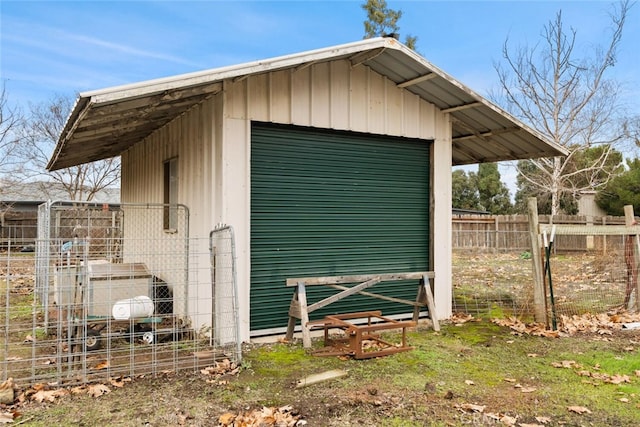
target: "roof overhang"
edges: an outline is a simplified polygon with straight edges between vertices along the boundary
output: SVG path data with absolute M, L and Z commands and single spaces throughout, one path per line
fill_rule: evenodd
M 355 66 L 366 66 L 403 88 L 415 94 L 450 115 L 452 123 L 452 163 L 456 165 L 567 155 L 567 151 L 474 92 L 393 38 L 375 38 L 347 44 L 259 61 L 115 87 L 80 94 L 63 130 L 47 168 L 55 170 L 112 157 L 119 155 L 195 105 L 221 91 L 225 79 L 239 80 L 253 75 L 286 69 L 299 69 L 321 62 L 347 59 Z

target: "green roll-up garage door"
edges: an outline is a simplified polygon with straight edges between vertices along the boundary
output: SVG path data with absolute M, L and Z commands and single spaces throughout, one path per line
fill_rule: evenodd
M 294 289 L 285 287 L 286 278 L 422 271 L 429 270 L 429 141 L 267 124 L 253 123 L 252 128 L 251 157 L 251 331 L 287 327 L 289 305 Z M 355 295 L 310 314 L 312 319 L 331 313 L 342 313 L 379 309 L 386 315 L 411 312 L 411 306 Z M 371 291 L 415 301 L 417 283 L 399 282 L 376 285 Z M 306 293 L 310 304 L 333 293 L 310 286 Z

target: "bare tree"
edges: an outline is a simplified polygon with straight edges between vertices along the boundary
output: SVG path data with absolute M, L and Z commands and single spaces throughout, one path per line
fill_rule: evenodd
M 12 155 L 17 141 L 20 127 L 23 119 L 21 111 L 16 107 L 10 106 L 8 102 L 8 96 L 4 81 L 0 90 L 0 169 L 3 173 L 0 177 L 0 194 L 2 194 L 4 185 L 10 181 L 10 176 L 7 176 L 5 172 L 7 171 L 12 159 Z
M 566 157 L 543 158 L 529 161 L 534 167 L 525 174 L 520 168 L 520 178 L 526 181 L 541 194 L 549 194 L 551 198 L 551 214 L 559 214 L 561 198 L 568 194 L 575 195 L 585 189 L 593 190 L 605 185 L 612 176 L 603 172 L 603 167 L 609 163 L 615 146 L 629 137 L 625 118 L 621 116 L 620 84 L 606 77 L 606 72 L 615 65 L 617 52 L 630 5 L 628 1 L 623 1 L 613 8 L 611 15 L 611 32 L 606 38 L 604 47 L 596 46 L 587 58 L 577 58 L 576 31 L 572 28 L 567 32 L 563 25 L 561 10 L 544 28 L 541 42 L 530 48 L 526 46 L 510 50 L 508 38 L 503 47 L 504 66 L 495 64 L 500 82 L 500 93 L 494 98 L 505 103 L 508 110 L 537 129 L 554 142 L 567 148 L 570 154 Z M 571 159 L 582 151 L 597 145 L 605 147 L 597 158 L 579 170 L 568 166 L 577 164 Z M 585 178 L 596 176 L 597 180 Z
M 97 193 L 105 189 L 118 184 L 120 177 L 120 162 L 118 157 L 80 165 L 50 172 L 46 170 L 46 166 L 53 151 L 73 105 L 70 98 L 58 95 L 47 102 L 30 106 L 29 115 L 24 122 L 22 140 L 15 154 L 21 159 L 22 165 L 18 172 L 26 180 L 32 181 L 36 180 L 53 181 L 63 188 L 70 200 L 91 201 Z

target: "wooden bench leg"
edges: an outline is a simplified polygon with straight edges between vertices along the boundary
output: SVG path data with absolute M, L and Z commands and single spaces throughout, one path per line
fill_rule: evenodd
M 423 283 L 422 285 L 424 294 L 426 298 L 426 302 L 428 309 L 430 318 L 432 322 L 435 331 L 440 331 L 440 326 L 437 318 L 435 306 L 435 302 L 431 288 L 430 282 L 428 277 L 425 274 L 423 277 Z
M 300 309 L 299 305 L 297 288 L 292 297 L 291 304 L 290 302 L 289 316 L 287 328 L 286 335 L 285 337 L 287 341 L 292 342 L 295 328 L 296 320 L 299 316 Z
M 310 331 L 308 325 L 309 321 L 309 317 L 307 308 L 307 304 L 306 289 L 304 283 L 299 283 L 297 287 L 298 300 L 300 308 L 301 327 L 302 331 L 303 341 L 303 348 L 311 348 L 311 340 Z

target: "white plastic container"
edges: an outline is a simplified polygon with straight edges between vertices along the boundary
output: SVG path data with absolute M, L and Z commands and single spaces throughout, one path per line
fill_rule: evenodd
M 147 296 L 138 296 L 133 298 L 116 301 L 112 309 L 112 315 L 115 320 L 128 320 L 132 318 L 144 317 L 148 317 L 152 315 L 154 311 L 154 305 L 152 299 Z

